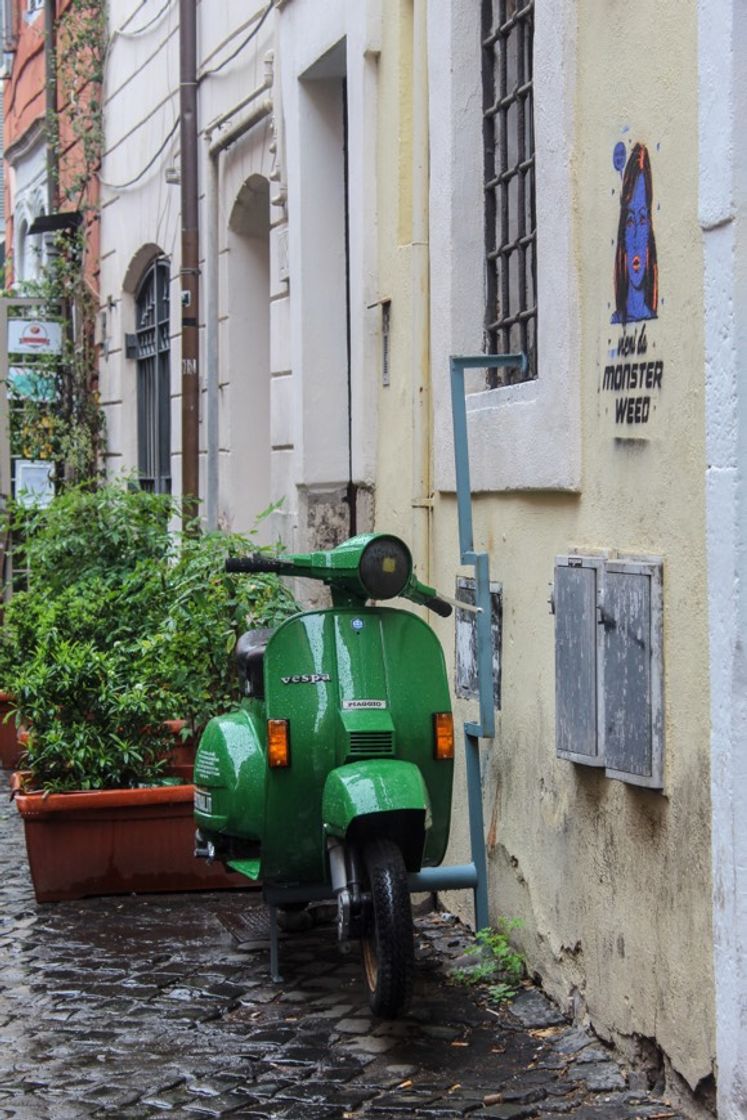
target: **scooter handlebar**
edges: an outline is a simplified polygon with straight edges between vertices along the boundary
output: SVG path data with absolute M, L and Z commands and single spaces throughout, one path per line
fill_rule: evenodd
M 452 613 L 452 607 L 449 602 L 442 598 L 434 588 L 422 583 L 412 574 L 402 594 L 411 601 L 423 606 L 444 618 L 448 618 Z
M 232 557 L 225 560 L 225 572 L 230 573 L 271 573 L 279 575 L 297 575 L 320 579 L 334 583 L 334 575 L 343 577 L 350 574 L 342 568 L 337 572 L 327 567 L 314 568 L 314 555 L 295 556 L 288 558 L 277 558 L 258 553 L 244 557 Z M 403 596 L 445 618 L 449 618 L 453 611 L 450 603 L 439 596 L 435 589 L 419 582 L 412 574 L 406 586 L 400 592 Z
M 255 554 L 245 557 L 230 557 L 225 560 L 225 572 L 230 573 L 270 573 L 283 574 L 287 572 L 288 566 L 277 559 L 259 554 Z
M 442 617 L 447 618 L 451 616 L 452 612 L 452 605 L 435 596 L 424 601 L 422 605 Z

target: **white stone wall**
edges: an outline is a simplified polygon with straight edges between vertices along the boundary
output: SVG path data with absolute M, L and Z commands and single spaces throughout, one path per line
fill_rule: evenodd
M 225 527 L 246 531 L 269 502 L 283 502 L 261 533 L 300 546 L 331 543 L 345 533 L 348 517 L 343 495 L 350 480 L 366 489 L 372 485 L 376 429 L 372 390 L 366 372 L 373 344 L 366 305 L 377 297 L 375 164 L 376 56 L 381 14 L 377 0 L 354 5 L 300 0 L 273 8 L 253 39 L 227 61 L 258 22 L 265 5 L 215 0 L 198 6 L 198 33 L 201 301 L 201 496 L 211 487 L 210 454 L 218 458 L 215 520 Z M 106 77 L 106 140 L 102 216 L 102 310 L 106 312 L 103 402 L 107 414 L 109 470 L 132 469 L 137 459 L 135 362 L 123 355 L 124 334 L 134 331 L 134 294 L 144 267 L 155 254 L 166 255 L 171 269 L 173 488 L 180 491 L 180 189 L 166 178 L 180 169 L 178 130 L 148 170 L 144 171 L 178 116 L 178 5 L 172 4 L 150 25 L 132 0 L 116 0 L 110 7 L 112 34 Z M 273 111 L 211 160 L 217 179 L 218 274 L 216 282 L 219 398 L 217 436 L 207 427 L 208 353 L 207 233 L 212 204 L 209 149 L 268 98 Z M 349 226 L 346 244 L 343 142 L 346 134 Z M 343 123 L 343 81 L 346 85 L 348 114 L 347 135 Z M 271 89 L 261 92 L 266 73 L 272 73 Z M 253 90 L 260 90 L 255 102 L 241 106 Z M 348 347 L 352 374 L 348 400 Z
M 747 508 L 746 479 L 747 420 L 744 372 L 747 362 L 747 330 L 744 313 L 747 292 L 747 167 L 741 128 L 747 109 L 747 87 L 741 49 L 747 35 L 747 11 L 741 2 L 699 3 L 700 175 L 700 218 L 703 230 L 705 275 L 708 545 L 709 591 L 713 837 L 714 923 L 719 1117 L 734 1120 L 747 1116 L 747 957 L 743 932 L 747 927 L 747 819 L 743 806 L 747 777 L 747 669 L 744 640 L 747 624 Z
M 109 6 L 110 41 L 106 59 L 104 90 L 104 152 L 101 176 L 101 263 L 100 286 L 103 356 L 100 365 L 101 398 L 107 425 L 107 468 L 110 473 L 131 472 L 137 469 L 136 362 L 125 355 L 125 335 L 135 332 L 135 294 L 147 267 L 157 255 L 167 258 L 170 267 L 172 476 L 175 493 L 180 491 L 181 465 L 180 459 L 179 296 L 179 187 L 167 182 L 166 170 L 178 167 L 178 4 L 167 5 L 157 19 L 134 0 L 117 0 Z M 167 135 L 169 139 L 159 155 L 159 149 Z

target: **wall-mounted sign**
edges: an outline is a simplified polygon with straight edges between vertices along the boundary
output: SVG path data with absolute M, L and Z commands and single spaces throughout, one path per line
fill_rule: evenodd
M 33 367 L 13 366 L 8 369 L 8 383 L 9 395 L 16 400 L 24 399 L 39 402 L 52 402 L 55 398 L 55 377 L 46 371 L 40 370 Z
M 62 349 L 62 323 L 52 320 L 42 320 L 8 319 L 8 351 L 13 354 L 59 354 Z
M 14 490 L 15 498 L 21 506 L 48 506 L 54 498 L 54 485 L 52 475 L 55 465 L 49 461 L 16 459 L 15 464 L 15 485 Z

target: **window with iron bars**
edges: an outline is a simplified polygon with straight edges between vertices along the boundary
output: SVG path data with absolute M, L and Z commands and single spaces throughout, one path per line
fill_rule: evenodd
M 142 281 L 136 297 L 136 338 L 138 437 L 138 475 L 141 488 L 150 492 L 171 493 L 170 354 L 169 277 L 169 266 L 164 260 L 156 260 L 148 269 Z
M 528 360 L 525 374 L 518 370 L 488 371 L 488 388 L 537 377 L 537 279 L 534 122 L 533 117 L 533 52 L 534 0 L 482 0 L 482 52 L 485 230 L 487 276 L 485 338 L 488 353 L 524 353 Z

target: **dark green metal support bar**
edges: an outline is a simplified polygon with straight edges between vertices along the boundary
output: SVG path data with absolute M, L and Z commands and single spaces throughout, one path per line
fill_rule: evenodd
M 474 888 L 475 929 L 487 927 L 489 920 L 487 874 L 479 750 L 479 738 L 494 738 L 495 728 L 489 560 L 488 553 L 474 551 L 468 433 L 464 374 L 467 369 L 481 369 L 505 367 L 519 367 L 524 371 L 527 365 L 525 354 L 509 355 L 483 355 L 451 357 L 450 365 L 459 539 L 461 564 L 474 566 L 475 575 L 477 616 L 477 657 L 480 723 L 466 722 L 464 726 L 470 841 L 476 882 Z

